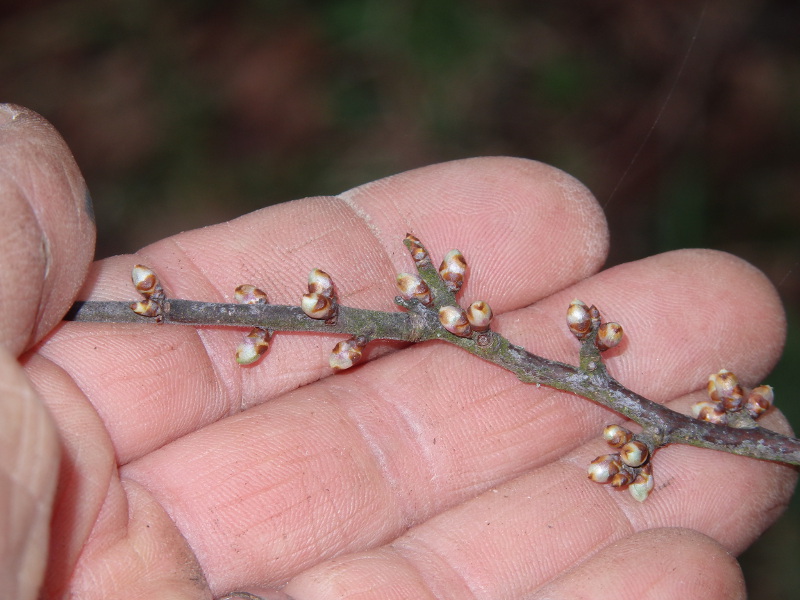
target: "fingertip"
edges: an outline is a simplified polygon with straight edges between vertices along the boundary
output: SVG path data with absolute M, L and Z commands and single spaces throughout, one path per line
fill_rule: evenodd
M 3 205 L 3 218 L 0 222 L 0 264 L 6 280 L 16 285 L 0 287 L 0 337 L 13 354 L 18 354 L 40 339 L 61 320 L 76 296 L 93 257 L 95 232 L 89 198 L 84 180 L 65 142 L 47 121 L 32 111 L 15 105 L 1 104 L 0 112 L 0 195 Z

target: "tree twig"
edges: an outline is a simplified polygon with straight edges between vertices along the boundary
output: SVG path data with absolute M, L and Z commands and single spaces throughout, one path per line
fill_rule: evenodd
M 467 266 L 459 252 L 451 252 L 437 271 L 420 241 L 409 234 L 405 241 L 416 263 L 418 275 L 401 274 L 397 279 L 402 295 L 394 299 L 406 312 L 373 311 L 338 305 L 327 273 L 315 270 L 302 306 L 273 305 L 262 302 L 238 304 L 202 302 L 164 297 L 154 273 L 143 267 L 133 280 L 147 302 L 86 301 L 76 302 L 65 319 L 78 322 L 130 323 L 151 324 L 155 320 L 164 324 L 247 327 L 276 332 L 336 333 L 351 336 L 347 363 L 331 361 L 333 367 L 346 368 L 360 359 L 362 347 L 374 340 L 420 342 L 440 338 L 513 373 L 523 382 L 542 385 L 579 395 L 609 408 L 642 426 L 642 434 L 623 433 L 623 439 L 611 445 L 621 448 L 620 453 L 598 457 L 589 470 L 590 478 L 622 488 L 630 487 L 635 498 L 643 500 L 652 488 L 651 455 L 659 448 L 669 444 L 684 444 L 793 465 L 800 466 L 800 440 L 756 426 L 755 420 L 760 414 L 742 409 L 742 401 L 723 412 L 722 399 L 699 411 L 704 420 L 684 415 L 636 394 L 611 377 L 602 362 L 601 351 L 621 337 L 622 327 L 610 328 L 618 336 L 610 343 L 598 338 L 606 334 L 597 310 L 581 303 L 570 305 L 570 327 L 581 341 L 580 364 L 575 366 L 536 356 L 488 328 L 491 311 L 484 303 L 476 303 L 464 312 L 455 299 Z M 308 306 L 326 307 L 324 318 L 310 316 Z M 638 449 L 645 454 L 629 460 L 627 454 Z M 733 390 L 741 396 L 739 384 Z M 318 282 L 321 276 L 327 287 Z

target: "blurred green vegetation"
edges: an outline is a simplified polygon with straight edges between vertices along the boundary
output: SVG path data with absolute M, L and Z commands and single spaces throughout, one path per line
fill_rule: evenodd
M 426 164 L 475 155 L 504 154 L 540 159 L 574 174 L 593 191 L 607 212 L 613 242 L 609 265 L 676 248 L 699 245 L 729 251 L 751 261 L 773 279 L 788 309 L 790 331 L 785 354 L 769 382 L 789 396 L 800 357 L 800 233 L 800 5 L 793 1 L 697 0 L 654 4 L 635 0 L 532 3 L 519 1 L 332 1 L 134 2 L 83 0 L 17 2 L 7 2 L 0 23 L 0 99 L 32 107 L 54 123 L 74 150 L 95 199 L 99 233 L 98 257 L 127 252 L 172 233 L 228 219 L 257 208 L 301 196 L 336 193 L 370 180 Z M 797 597 L 800 583 L 790 575 L 800 560 L 800 509 L 796 499 L 791 511 L 742 558 L 753 600 Z M 800 404 L 780 404 L 797 428 L 800 424 Z

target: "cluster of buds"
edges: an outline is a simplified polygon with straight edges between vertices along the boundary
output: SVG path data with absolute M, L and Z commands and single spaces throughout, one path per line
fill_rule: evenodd
M 774 396 L 772 387 L 768 385 L 761 385 L 754 388 L 747 394 L 734 373 L 723 368 L 717 373 L 710 375 L 707 386 L 708 400 L 697 402 L 692 407 L 692 416 L 697 419 L 723 425 L 727 424 L 731 415 L 743 410 L 753 419 L 757 419 L 771 407 L 774 401 Z
M 599 311 L 594 305 L 588 306 L 580 300 L 576 299 L 569 304 L 567 312 L 567 323 L 568 327 L 578 340 L 584 341 L 593 331 L 598 330 L 595 339 L 595 345 L 602 352 L 616 346 L 621 342 L 623 335 L 623 329 L 621 325 L 613 322 L 601 323 L 601 317 Z
M 165 293 L 154 271 L 146 266 L 136 264 L 132 270 L 132 281 L 137 291 L 143 296 L 145 300 L 133 303 L 129 306 L 134 312 L 142 316 L 149 317 L 154 317 L 159 323 L 163 317 L 163 307 L 165 299 Z
M 237 363 L 243 366 L 254 364 L 265 354 L 268 349 L 272 334 L 269 330 L 255 326 L 245 337 L 242 343 L 237 347 L 235 355 Z M 246 284 L 238 286 L 235 290 L 234 297 L 238 304 L 267 304 L 267 296 L 263 291 L 252 285 Z
M 301 303 L 301 308 L 306 315 L 314 319 L 324 320 L 328 323 L 335 323 L 338 310 L 338 304 L 335 296 L 333 284 L 331 277 L 325 272 L 315 267 L 309 274 L 308 279 L 308 292 L 302 296 Z
M 451 333 L 460 337 L 470 337 L 474 331 L 486 331 L 489 327 L 493 314 L 491 309 L 487 303 L 483 301 L 476 301 L 469 306 L 466 311 L 459 306 L 444 306 L 440 308 L 438 314 L 439 320 L 443 327 Z
M 493 314 L 489 305 L 484 301 L 475 301 L 465 310 L 458 306 L 449 305 L 440 307 L 438 315 L 440 323 L 449 332 L 460 337 L 470 337 L 473 332 L 482 332 L 488 330 Z M 467 267 L 464 257 L 459 250 L 451 250 L 445 255 L 438 272 L 447 289 L 454 293 L 458 292 L 464 284 Z
M 653 488 L 654 482 L 650 460 L 651 453 L 648 445 L 641 440 L 635 438 L 633 433 L 620 425 L 612 424 L 604 429 L 603 436 L 609 445 L 616 448 L 618 452 L 599 456 L 591 462 L 588 471 L 588 476 L 592 481 L 603 484 L 608 484 L 617 489 L 628 489 L 633 498 L 641 502 L 645 500 Z

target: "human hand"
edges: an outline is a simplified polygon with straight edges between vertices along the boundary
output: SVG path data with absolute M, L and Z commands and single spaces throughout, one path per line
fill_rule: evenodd
M 535 353 L 574 364 L 578 346 L 562 322 L 567 303 L 577 296 L 598 305 L 607 318 L 624 324 L 627 342 L 608 353 L 607 367 L 625 386 L 686 413 L 710 374 L 725 366 L 750 383 L 758 383 L 778 358 L 785 330 L 779 300 L 764 276 L 738 259 L 712 251 L 685 251 L 656 256 L 597 274 L 605 256 L 608 235 L 601 209 L 582 186 L 556 169 L 517 159 L 476 159 L 423 168 L 358 188 L 341 196 L 307 199 L 262 210 L 226 224 L 173 236 L 132 255 L 96 262 L 78 295 L 92 239 L 87 218 L 50 220 L 51 281 L 3 292 L 3 305 L 28 309 L 7 325 L 9 346 L 16 354 L 53 328 L 34 350 L 22 355 L 25 377 L 14 362 L 4 411 L 35 410 L 36 419 L 2 419 L 2 426 L 19 440 L 42 439 L 37 445 L 13 443 L 4 451 L 5 503 L 17 510 L 5 549 L 26 548 L 29 564 L 38 564 L 55 476 L 57 444 L 63 452 L 54 501 L 44 597 L 113 598 L 211 598 L 234 590 L 278 588 L 293 598 L 728 598 L 745 597 L 741 574 L 731 554 L 743 550 L 779 513 L 791 495 L 796 473 L 789 467 L 681 446 L 661 449 L 655 460 L 656 490 L 644 504 L 586 479 L 588 462 L 606 450 L 599 431 L 618 416 L 581 398 L 521 383 L 512 375 L 446 344 L 376 345 L 367 364 L 338 375 L 331 375 L 327 355 L 340 336 L 276 334 L 266 359 L 253 368 L 239 368 L 232 357 L 243 332 L 229 329 L 56 322 L 73 298 L 135 299 L 128 275 L 136 261 L 153 267 L 172 297 L 228 302 L 239 283 L 258 284 L 274 303 L 297 304 L 312 266 L 331 272 L 344 305 L 393 311 L 394 274 L 412 267 L 401 241 L 408 230 L 422 239 L 435 257 L 456 246 L 464 252 L 472 269 L 461 298 L 490 302 L 498 331 Z M 1 134 L 0 157 L 5 182 L 31 177 L 20 193 L 41 216 L 81 204 L 80 176 L 53 131 L 23 120 Z M 13 250 L 34 262 L 42 239 L 33 229 L 23 244 L 2 239 L 7 270 L 14 265 Z M 23 584 L 7 549 L 4 587 L 35 597 L 34 567 Z M 759 420 L 766 428 L 788 430 L 776 411 Z M 20 222 L 23 205 L 14 204 L 4 224 Z M 47 160 L 26 150 L 26 144 L 51 148 Z

